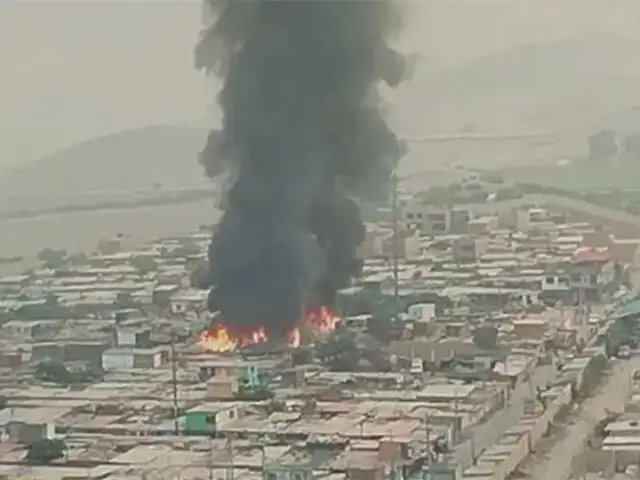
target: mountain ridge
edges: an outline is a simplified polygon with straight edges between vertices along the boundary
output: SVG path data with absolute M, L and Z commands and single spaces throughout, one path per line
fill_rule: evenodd
M 94 137 L 29 163 L 0 177 L 0 191 L 9 196 L 48 196 L 71 195 L 95 192 L 160 188 L 174 188 L 205 185 L 206 180 L 203 167 L 198 163 L 198 156 L 205 143 L 207 131 L 201 128 L 179 125 L 153 125 Z

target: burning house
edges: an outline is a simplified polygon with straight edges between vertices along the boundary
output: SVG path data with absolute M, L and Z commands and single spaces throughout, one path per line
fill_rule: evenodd
M 402 24 L 394 2 L 302 2 L 291 0 L 275 2 L 240 2 L 223 0 L 206 2 L 216 20 L 203 32 L 195 52 L 196 66 L 224 79 L 219 101 L 223 113 L 222 130 L 211 133 L 200 159 L 210 177 L 231 171 L 232 184 L 223 203 L 224 216 L 215 233 L 209 251 L 211 290 L 208 309 L 220 312 L 218 323 L 201 337 L 201 343 L 211 349 L 225 351 L 281 338 L 295 345 L 306 327 L 323 330 L 334 321 L 329 309 L 334 304 L 337 291 L 346 286 L 361 268 L 357 249 L 366 235 L 356 199 L 386 198 L 390 190 L 392 173 L 404 148 L 386 124 L 376 91 L 380 80 L 393 87 L 402 81 L 407 65 L 406 59 L 388 45 L 387 40 Z
M 248 347 L 266 344 L 270 339 L 266 327 L 262 325 L 246 328 L 238 328 L 214 317 L 213 325 L 200 335 L 199 344 L 203 349 L 214 352 L 231 352 Z M 300 325 L 291 327 L 287 334 L 285 343 L 291 348 L 299 348 L 303 333 L 318 334 L 329 333 L 335 330 L 341 322 L 340 317 L 327 307 L 307 310 Z

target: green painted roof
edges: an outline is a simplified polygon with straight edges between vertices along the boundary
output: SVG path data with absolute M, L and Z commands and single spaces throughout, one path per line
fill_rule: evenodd
M 640 296 L 636 296 L 633 300 L 628 301 L 620 310 L 617 316 L 622 317 L 640 315 Z

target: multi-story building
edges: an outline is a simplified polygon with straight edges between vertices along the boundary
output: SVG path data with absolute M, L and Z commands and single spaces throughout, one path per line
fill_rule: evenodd
M 405 202 L 402 206 L 402 222 L 408 228 L 416 228 L 424 235 L 440 235 L 450 233 L 466 233 L 468 228 L 471 215 L 467 209 L 463 209 L 446 206 L 438 206 L 432 205 L 421 199 L 416 198 Z
M 616 278 L 616 269 L 612 255 L 608 250 L 590 249 L 582 249 L 575 253 L 574 260 L 569 264 L 560 266 L 554 271 L 547 273 L 541 281 L 541 290 L 545 296 L 574 302 L 597 300 L 605 293 L 613 288 Z

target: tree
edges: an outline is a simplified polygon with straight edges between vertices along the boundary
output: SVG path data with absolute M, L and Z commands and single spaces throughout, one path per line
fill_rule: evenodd
M 52 294 L 48 294 L 43 304 L 37 303 L 24 305 L 15 311 L 15 316 L 19 319 L 27 320 L 50 319 L 67 319 L 71 314 L 70 310 L 64 306 L 61 305 L 57 296 Z
M 482 350 L 494 350 L 497 348 L 498 338 L 498 331 L 495 327 L 491 326 L 482 326 L 475 329 L 473 336 L 473 342 L 476 347 Z
M 71 378 L 70 373 L 62 362 L 52 361 L 43 361 L 36 365 L 35 372 L 35 377 L 43 381 L 54 382 L 54 383 L 65 384 L 71 383 L 70 380 Z
M 57 250 L 49 248 L 45 248 L 37 254 L 37 259 L 41 262 L 48 268 L 56 268 L 62 265 L 67 257 L 68 253 L 64 250 Z
M 355 337 L 351 332 L 344 330 L 336 330 L 326 341 L 316 344 L 315 354 L 322 362 L 332 370 L 337 371 L 354 371 L 358 366 L 361 358 L 361 354 L 355 341 Z
M 537 387 L 536 388 L 536 399 L 541 406 L 543 410 L 547 410 L 547 400 L 545 396 L 544 397 L 544 392 L 542 388 L 539 386 Z
M 189 275 L 189 279 L 191 287 L 199 289 L 206 289 L 210 287 L 211 283 L 209 271 L 209 266 L 207 262 L 203 262 L 191 271 Z
M 493 184 L 501 184 L 505 183 L 505 181 L 503 177 L 499 173 L 493 172 L 483 172 L 485 173 L 481 173 L 479 177 L 482 182 Z
M 636 158 L 640 158 L 640 132 L 636 132 L 638 133 L 631 134 L 625 137 L 622 142 L 623 146 L 624 153 L 629 156 Z
M 79 266 L 86 265 L 88 261 L 88 258 L 86 254 L 82 252 L 78 252 L 68 256 L 67 261 L 71 264 Z
M 283 400 L 272 398 L 267 405 L 267 413 L 269 414 L 277 412 L 284 412 L 286 409 L 286 404 Z
M 143 275 L 158 270 L 158 265 L 155 259 L 151 257 L 147 256 L 134 256 L 131 261 L 131 265 L 139 271 Z
M 588 141 L 590 158 L 599 160 L 603 159 L 606 160 L 614 158 L 618 152 L 618 144 L 614 132 L 607 130 L 602 130 L 599 132 L 588 137 Z
M 115 303 L 116 307 L 120 309 L 138 308 L 140 306 L 138 302 L 134 299 L 130 293 L 126 292 L 118 292 Z
M 389 315 L 373 315 L 367 323 L 367 332 L 375 339 L 386 343 L 399 338 L 402 334 L 404 328 L 401 323 L 395 320 L 393 316 Z
M 192 243 L 187 243 L 167 252 L 166 256 L 170 258 L 182 258 L 191 256 L 198 255 L 202 252 L 201 248 L 196 244 Z
M 32 443 L 28 448 L 25 460 L 40 463 L 49 463 L 57 459 L 63 458 L 66 447 L 65 443 L 61 440 L 57 439 L 53 440 L 48 439 L 45 439 Z
M 260 401 L 271 400 L 276 396 L 271 390 L 264 386 L 252 387 L 240 385 L 238 392 L 234 396 L 235 399 L 239 401 Z
M 51 382 L 62 385 L 67 385 L 98 381 L 102 380 L 103 372 L 91 367 L 79 370 L 69 370 L 64 363 L 57 361 L 43 361 L 36 365 L 35 372 L 35 377 L 43 381 Z
M 515 187 L 508 187 L 506 188 L 501 188 L 496 191 L 494 201 L 501 201 L 521 198 L 525 195 L 521 192 Z

